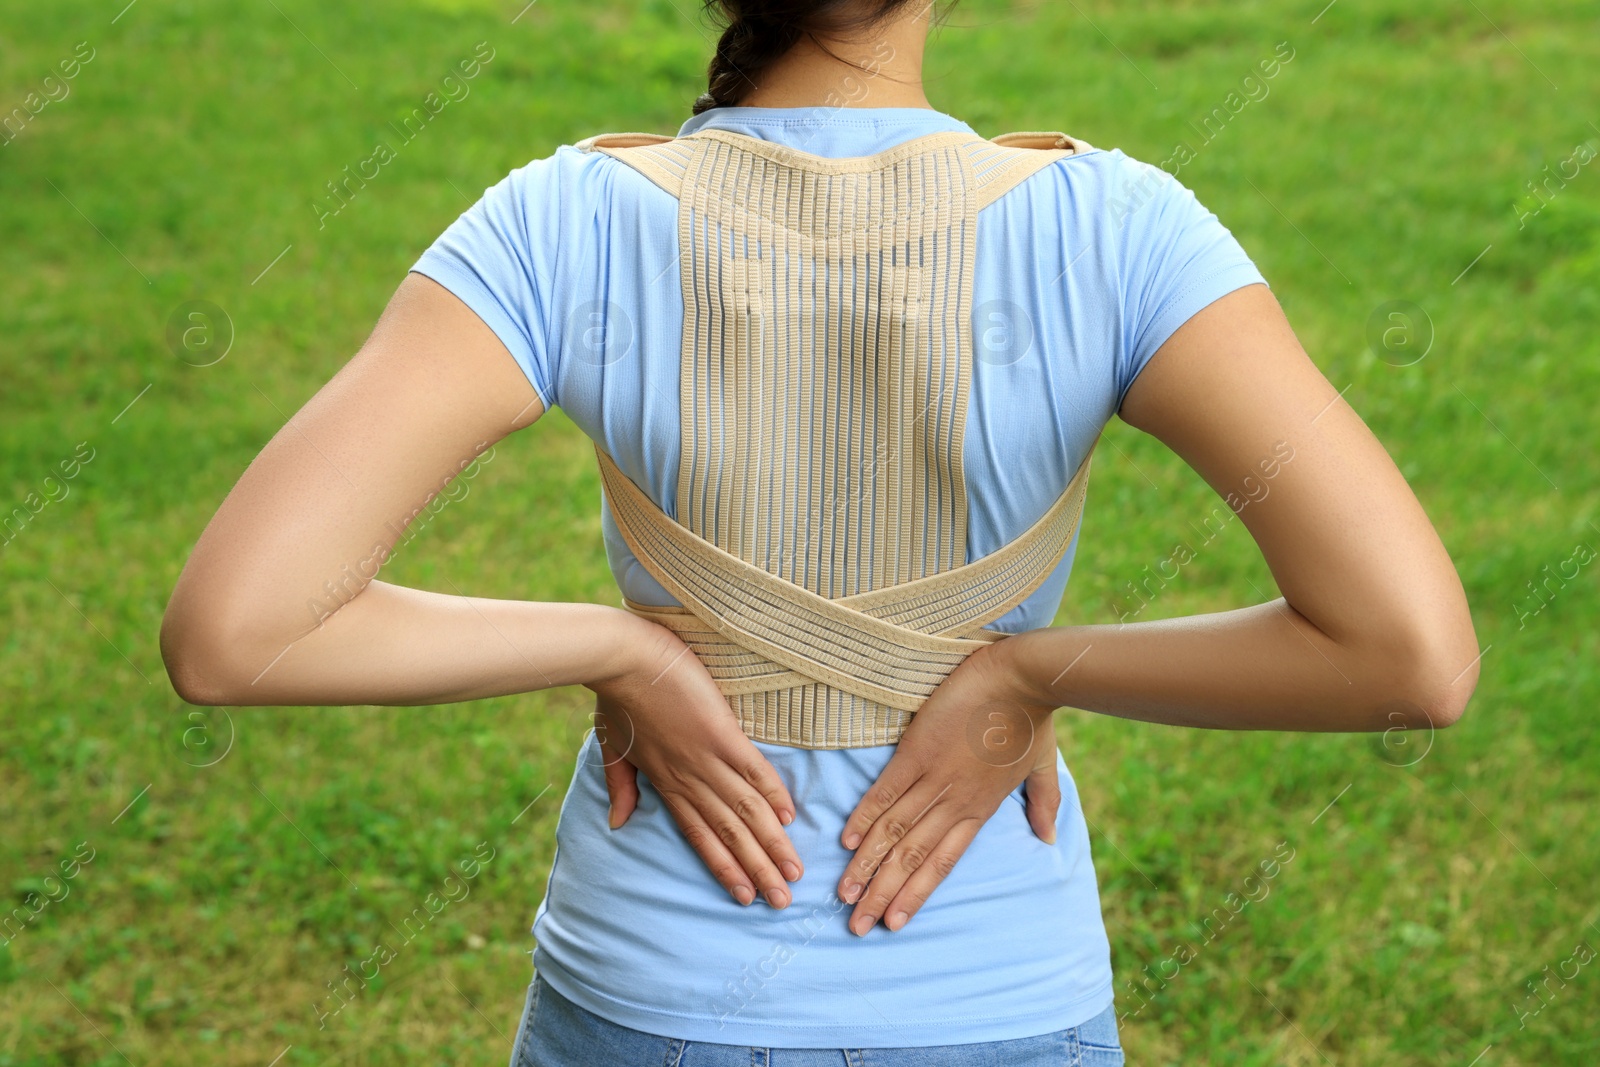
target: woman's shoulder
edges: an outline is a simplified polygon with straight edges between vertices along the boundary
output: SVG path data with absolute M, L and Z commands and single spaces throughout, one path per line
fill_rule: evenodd
M 654 142 L 670 142 L 675 139 L 661 135 L 632 134 L 594 135 L 558 145 L 545 157 L 531 161 L 522 168 L 531 179 L 554 184 L 570 210 L 593 210 L 610 199 L 618 189 L 651 189 L 657 186 L 640 169 L 605 151 L 602 146 L 633 147 Z M 615 141 L 614 138 L 634 138 L 633 142 Z
M 542 155 L 527 160 L 504 173 L 503 178 L 510 179 L 526 184 L 579 179 L 588 171 L 596 170 L 606 157 L 601 153 L 583 150 L 575 144 L 563 142 Z
M 1130 155 L 1118 147 L 1089 149 L 1057 160 L 1050 169 L 1062 181 L 1080 192 L 1096 192 L 1109 198 L 1139 189 L 1152 193 L 1160 189 L 1182 186 L 1173 173 L 1142 158 Z
M 1058 198 L 1079 219 L 1099 219 L 1108 237 L 1117 236 L 1123 239 L 1185 226 L 1210 214 L 1197 200 L 1194 191 L 1178 177 L 1172 159 L 1163 160 L 1159 165 L 1114 147 L 1066 156 L 1046 169 L 1056 186 Z

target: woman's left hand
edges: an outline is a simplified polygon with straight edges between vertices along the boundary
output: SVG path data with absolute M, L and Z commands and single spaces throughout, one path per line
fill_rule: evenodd
M 779 774 L 745 733 L 715 681 L 687 644 L 656 623 L 619 612 L 618 646 L 628 650 L 628 666 L 610 678 L 585 684 L 596 693 L 595 736 L 605 761 L 604 776 L 611 803 L 610 826 L 615 830 L 626 822 L 640 799 L 638 772 L 642 771 L 712 875 L 740 904 L 749 905 L 759 893 L 773 908 L 786 908 L 793 899 L 787 883 L 803 877 L 802 861 L 783 828 L 795 818 L 796 806 Z
M 902 928 L 952 870 L 980 829 L 1019 784 L 1026 782 L 1026 815 L 1037 837 L 1053 845 L 1060 799 L 1053 707 L 1040 706 L 1013 684 L 1015 674 L 1004 667 L 1003 640 L 974 652 L 942 682 L 913 717 L 888 765 L 846 822 L 841 843 L 856 853 L 838 884 L 840 899 L 856 905 L 848 924 L 853 933 L 864 936 L 881 917 L 892 932 Z

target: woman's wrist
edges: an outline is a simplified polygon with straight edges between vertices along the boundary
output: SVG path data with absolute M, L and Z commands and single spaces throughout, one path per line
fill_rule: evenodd
M 621 608 L 606 608 L 610 615 L 604 620 L 600 638 L 602 652 L 596 676 L 584 682 L 584 686 L 598 693 L 621 683 L 643 676 L 653 668 L 656 673 L 668 666 L 673 655 L 681 651 L 682 642 L 674 633 L 654 622 Z
M 1064 635 L 1071 627 L 1045 627 L 1016 634 L 995 643 L 984 651 L 993 653 L 994 667 L 1007 682 L 1013 699 L 1022 704 L 1054 709 L 1070 703 L 1071 671 L 1087 645 L 1074 651 L 1072 641 Z

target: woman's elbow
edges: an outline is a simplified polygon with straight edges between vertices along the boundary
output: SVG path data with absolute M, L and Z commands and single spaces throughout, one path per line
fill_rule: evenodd
M 1452 726 L 1460 721 L 1476 688 L 1482 655 L 1469 617 L 1430 626 L 1426 637 L 1411 643 L 1402 671 L 1403 682 L 1401 688 L 1407 702 L 1419 709 L 1424 722 L 1418 724 L 1437 729 Z M 1437 636 L 1446 633 L 1456 634 L 1452 639 L 1442 640 Z
M 188 704 L 206 706 L 216 706 L 230 703 L 227 688 L 221 681 L 219 673 L 203 649 L 193 629 L 180 620 L 176 620 L 170 609 L 163 619 L 160 631 L 160 650 L 170 683 L 176 694 Z
M 203 706 L 240 704 L 240 665 L 235 662 L 238 643 L 229 639 L 222 612 L 208 611 L 179 589 L 173 596 L 163 616 L 159 637 L 160 651 L 171 684 L 177 695 L 187 703 Z

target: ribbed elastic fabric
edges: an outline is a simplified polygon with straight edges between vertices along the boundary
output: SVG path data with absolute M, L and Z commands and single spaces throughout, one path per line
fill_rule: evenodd
M 675 631 L 702 660 L 753 740 L 810 749 L 894 744 L 926 697 L 972 652 L 1006 635 L 983 628 L 1035 591 L 1065 555 L 1081 518 L 1093 446 L 1060 496 L 1026 532 L 1000 550 L 965 564 L 967 505 L 961 458 L 971 366 L 972 281 L 978 211 L 1038 169 L 1091 146 L 1056 132 L 1007 134 L 990 141 L 962 131 L 934 132 L 870 157 L 828 158 L 725 130 L 708 128 L 678 139 L 639 133 L 596 135 L 575 147 L 613 155 L 677 198 L 684 318 L 679 402 L 683 434 L 675 522 L 595 443 L 608 502 L 629 550 L 682 607 L 625 606 Z

